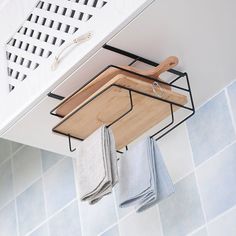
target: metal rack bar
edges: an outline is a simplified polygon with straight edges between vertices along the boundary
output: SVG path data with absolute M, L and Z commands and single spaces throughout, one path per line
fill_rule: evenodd
M 162 81 L 158 79 L 147 76 L 142 75 L 135 72 L 124 69 L 118 66 L 113 65 L 109 65 L 96 75 L 79 89 L 69 96 L 66 100 L 69 99 L 77 93 L 106 70 L 111 67 L 119 69 L 129 73 L 137 75 L 146 78 L 146 79 L 170 86 L 171 87 L 185 92 L 189 94 L 190 102 L 190 106 L 186 106 L 166 99 L 129 88 L 116 84 L 112 84 L 105 89 L 100 92 L 90 99 L 80 107 L 69 114 L 67 118 L 71 117 L 75 112 L 77 112 L 100 95 L 109 89 L 114 86 L 127 90 L 129 92 L 130 108 L 123 114 L 111 123 L 107 125 L 108 128 L 120 120 L 133 110 L 134 103 L 133 105 L 132 93 L 137 93 L 143 96 L 147 96 L 151 98 L 156 99 L 169 104 L 170 108 L 171 121 L 165 126 L 149 137 L 153 138 L 159 134 L 161 135 L 154 140 L 158 140 L 170 132 L 189 118 L 195 113 L 195 110 L 192 93 L 190 86 L 188 75 L 186 72 L 182 72 L 172 69 L 167 71 L 173 74 L 178 76 L 169 83 Z M 135 59 L 129 64 L 131 65 L 138 61 L 148 64 L 152 66 L 156 66 L 160 64 L 152 61 L 129 52 L 107 45 L 104 45 L 103 48 L 128 57 Z M 186 117 L 182 120 L 176 124 L 175 123 L 174 111 L 173 106 L 177 106 L 186 110 L 191 111 L 191 114 Z M 82 141 L 84 140 L 82 138 L 71 136 L 73 135 L 63 133 L 55 130 L 52 130 L 57 133 L 68 136 L 69 142 L 69 148 L 71 152 L 75 151 L 75 148 L 72 150 L 71 139 L 72 138 Z M 174 84 L 181 78 L 185 78 L 187 83 L 187 88 L 181 87 Z M 63 101 L 64 97 L 49 92 L 48 96 Z M 50 114 L 61 118 L 65 118 L 55 113 L 56 109 L 61 105 L 59 103 L 50 113 Z M 122 153 L 121 151 L 117 150 L 118 153 Z M 126 145 L 125 149 L 128 150 L 128 148 Z M 166 131 L 162 134 L 160 134 L 164 131 Z
M 137 60 L 146 64 L 148 64 L 152 66 L 158 66 L 159 64 L 153 61 L 137 55 L 126 51 L 109 45 L 105 44 L 103 47 L 103 48 L 114 52 L 128 57 L 130 58 L 137 59 Z M 179 71 L 173 69 L 169 69 L 171 70 L 167 70 L 170 72 L 177 75 L 181 76 L 183 73 Z

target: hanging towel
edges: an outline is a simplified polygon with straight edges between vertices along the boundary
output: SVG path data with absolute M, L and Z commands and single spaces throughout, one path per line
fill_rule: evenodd
M 133 205 L 137 206 L 136 207 L 138 213 L 152 206 L 168 196 L 174 192 L 174 187 L 171 179 L 169 175 L 156 142 L 152 138 L 147 138 L 140 141 L 135 145 L 125 152 L 124 156 L 120 160 L 119 166 L 120 174 L 119 186 L 118 187 L 120 207 L 127 207 Z
M 102 126 L 82 142 L 79 150 L 79 154 L 77 160 L 78 184 L 80 199 L 85 201 L 86 199 L 91 204 L 93 204 L 100 200 L 102 197 L 112 192 L 112 187 L 118 182 L 118 178 L 117 161 L 115 145 L 114 137 L 110 128 L 106 128 L 105 126 Z

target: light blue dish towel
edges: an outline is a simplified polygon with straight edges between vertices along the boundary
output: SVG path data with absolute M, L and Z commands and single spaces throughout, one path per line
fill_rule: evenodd
M 120 207 L 126 207 L 130 206 L 135 205 L 137 212 L 141 212 L 157 203 L 163 199 L 167 197 L 174 192 L 174 186 L 167 170 L 156 142 L 155 139 L 147 138 L 140 141 L 135 145 L 125 152 L 123 157 L 119 160 L 119 184 L 118 188 Z

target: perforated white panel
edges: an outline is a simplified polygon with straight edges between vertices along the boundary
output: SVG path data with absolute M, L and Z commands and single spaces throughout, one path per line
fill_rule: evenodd
M 96 13 L 102 9 L 109 1 L 97 0 L 45 0 L 43 1 L 39 1 L 26 20 L 15 34 L 8 42 L 6 45 L 6 54 L 8 65 L 9 91 L 12 91 L 19 83 L 27 78 L 34 71 L 38 68 L 44 59 L 49 57 L 53 53 L 76 32 L 78 32 L 81 24 L 86 24 L 91 18 L 96 16 Z

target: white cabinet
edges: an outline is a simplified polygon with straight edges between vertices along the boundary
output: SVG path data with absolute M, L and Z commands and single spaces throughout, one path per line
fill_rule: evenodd
M 107 4 L 86 24 L 79 24 L 78 30 L 75 34 L 68 36 L 67 40 L 71 40 L 91 30 L 93 35 L 90 40 L 83 44 L 69 48 L 63 55 L 61 61 L 54 72 L 51 68 L 56 50 L 50 56 L 44 58 L 36 70 L 32 71 L 23 82 L 22 82 L 11 92 L 0 101 L 1 112 L 0 115 L 0 135 L 4 138 L 67 155 L 76 155 L 76 153 L 70 153 L 68 149 L 68 138 L 52 133 L 51 129 L 59 120 L 60 118 L 50 115 L 50 110 L 61 101 L 46 96 L 50 92 L 57 94 L 61 96 L 66 96 L 80 87 L 89 80 L 96 74 L 110 64 L 115 64 L 120 65 L 129 63 L 132 60 L 102 48 L 105 43 L 109 43 L 109 41 L 145 8 L 153 1 L 149 0 L 128 0 L 124 1 L 116 0 L 106 0 Z M 57 20 L 65 22 L 67 24 L 75 23 L 70 20 L 66 21 L 66 17 L 62 14 Z M 77 1 L 62 0 L 70 7 Z M 58 0 L 48 0 L 42 2 L 52 3 L 56 3 Z M 48 11 L 45 11 L 45 17 L 51 17 Z M 90 5 L 91 12 L 97 9 Z M 60 37 L 60 32 L 56 32 Z M 89 0 L 87 4 L 93 1 Z M 41 25 L 40 28 L 44 29 Z

